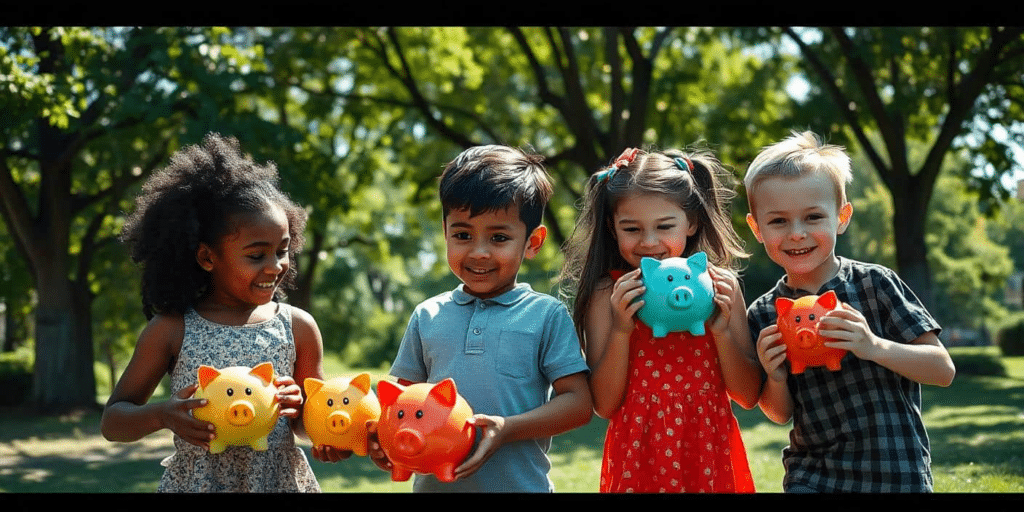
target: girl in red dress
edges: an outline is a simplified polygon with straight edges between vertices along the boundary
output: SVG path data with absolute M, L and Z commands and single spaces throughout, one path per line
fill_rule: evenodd
M 601 472 L 600 492 L 754 492 L 753 484 L 739 429 L 731 408 L 730 398 L 748 410 L 757 403 L 762 378 L 746 322 L 745 305 L 733 265 L 745 254 L 724 205 L 735 193 L 719 184 L 724 173 L 721 163 L 707 151 L 690 154 L 674 150 L 650 153 L 628 148 L 616 161 L 588 179 L 586 201 L 573 236 L 565 247 L 566 261 L 562 289 L 572 293 L 574 320 L 591 370 L 590 383 L 596 413 L 609 420 Z M 716 311 L 707 322 L 704 336 L 673 332 L 663 338 L 654 338 L 651 329 L 635 318 L 644 290 L 639 268 L 640 258 L 685 257 L 700 251 L 707 253 L 714 284 Z

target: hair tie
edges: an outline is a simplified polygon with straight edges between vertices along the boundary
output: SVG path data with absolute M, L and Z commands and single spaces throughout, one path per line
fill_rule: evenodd
M 623 152 L 613 163 L 609 168 L 596 174 L 597 183 L 600 183 L 606 180 L 611 180 L 618 169 L 629 165 L 635 158 L 640 149 L 636 148 L 626 148 Z
M 689 158 L 685 157 L 675 157 L 674 160 L 677 166 L 682 170 L 687 171 L 692 173 L 693 169 L 693 165 Z

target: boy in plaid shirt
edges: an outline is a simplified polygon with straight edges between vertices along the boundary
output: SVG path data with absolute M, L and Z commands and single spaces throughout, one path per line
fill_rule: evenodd
M 785 492 L 931 492 L 932 486 L 928 437 L 921 419 L 921 384 L 949 386 L 956 371 L 949 355 L 937 336 L 941 329 L 913 293 L 891 269 L 835 256 L 835 239 L 847 229 L 853 210 L 845 195 L 845 184 L 851 180 L 850 159 L 840 146 L 823 145 L 813 133 L 796 134 L 762 151 L 750 165 L 745 180 L 749 205 L 748 224 L 773 261 L 787 272 L 773 289 L 750 304 L 747 317 L 760 361 L 767 375 L 759 405 L 768 418 L 780 424 L 793 420 L 789 446 L 783 450 Z M 820 335 L 835 339 L 825 345 L 848 350 L 837 372 L 824 367 L 809 367 L 802 374 L 791 375 L 786 364 L 786 348 L 776 325 L 775 298 L 823 294 L 834 289 L 843 307 L 821 317 Z

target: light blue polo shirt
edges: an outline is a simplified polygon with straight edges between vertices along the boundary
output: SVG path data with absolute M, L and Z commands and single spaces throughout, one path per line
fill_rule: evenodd
M 460 393 L 476 413 L 509 416 L 535 409 L 549 400 L 552 382 L 568 375 L 588 371 L 571 318 L 564 304 L 551 296 L 533 291 L 529 284 L 520 283 L 512 290 L 492 299 L 479 299 L 463 290 L 463 285 L 422 302 L 415 308 L 390 373 L 395 377 L 411 381 L 436 383 L 446 378 L 453 378 Z M 505 444 L 473 476 L 451 483 L 441 483 L 431 475 L 415 475 L 414 492 L 553 492 L 553 486 L 548 476 L 550 462 L 546 454 L 552 439 L 548 437 Z

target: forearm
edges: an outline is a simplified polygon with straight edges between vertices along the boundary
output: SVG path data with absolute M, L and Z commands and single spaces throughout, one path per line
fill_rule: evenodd
M 792 417 L 793 411 L 793 402 L 786 382 L 769 379 L 765 382 L 758 404 L 765 415 L 772 421 L 780 425 L 788 423 Z
M 161 419 L 161 403 L 150 403 L 139 405 L 125 401 L 120 401 L 106 405 L 101 420 L 101 432 L 106 440 L 116 442 L 131 442 L 139 440 L 165 427 Z
M 551 437 L 587 424 L 592 416 L 592 403 L 590 393 L 585 381 L 586 377 L 581 373 L 563 378 L 578 379 L 579 385 L 558 393 L 548 402 L 532 410 L 505 418 L 504 442 Z
M 881 340 L 870 356 L 870 360 L 920 384 L 944 386 L 950 385 L 955 375 L 955 367 L 945 348 L 940 345 L 925 343 L 899 343 L 888 340 Z
M 629 346 L 628 335 L 617 335 L 612 334 L 604 346 L 604 350 L 595 361 L 589 361 L 591 372 L 589 380 L 589 389 L 592 399 L 594 412 L 603 418 L 607 418 L 620 407 L 624 398 L 627 385 L 629 367 L 628 362 L 628 354 Z

